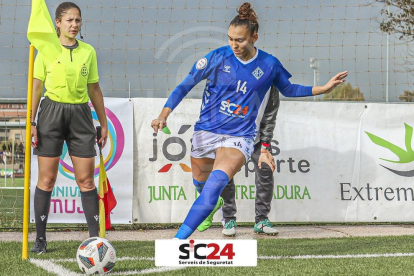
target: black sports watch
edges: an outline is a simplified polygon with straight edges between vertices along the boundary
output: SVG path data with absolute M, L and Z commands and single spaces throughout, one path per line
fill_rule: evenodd
M 36 126 L 37 125 L 36 122 L 32 121 L 34 122 L 31 122 L 32 127 L 33 126 Z

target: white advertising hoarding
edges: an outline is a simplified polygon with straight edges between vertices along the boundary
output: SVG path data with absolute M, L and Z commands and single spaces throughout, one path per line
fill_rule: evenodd
M 273 154 L 276 161 L 275 184 L 271 211 L 268 218 L 272 221 L 285 222 L 294 222 L 339 221 L 343 222 L 374 221 L 410 221 L 414 219 L 412 207 L 413 199 L 414 153 L 411 147 L 414 121 L 411 117 L 411 105 L 319 102 L 285 102 L 281 103 L 272 144 Z M 165 103 L 165 99 L 134 99 L 135 141 L 134 173 L 135 177 L 133 215 L 135 222 L 153 223 L 182 222 L 196 197 L 191 175 L 190 156 L 191 142 L 194 123 L 198 118 L 201 100 L 184 100 L 170 116 L 167 123 L 171 133 L 160 132 L 155 136 L 150 126 L 152 120 L 157 117 Z M 241 171 L 235 175 L 237 212 L 237 221 L 253 222 L 255 214 L 255 187 L 253 165 L 251 161 L 242 167 Z M 219 211 L 215 217 L 215 221 L 220 221 L 221 216 Z

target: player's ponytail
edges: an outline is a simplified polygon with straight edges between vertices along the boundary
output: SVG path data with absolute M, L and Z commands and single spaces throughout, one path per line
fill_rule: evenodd
M 249 2 L 244 2 L 241 6 L 237 8 L 238 15 L 231 21 L 230 25 L 237 26 L 241 26 L 241 25 L 245 26 L 249 30 L 251 35 L 258 32 L 259 27 L 258 18 L 256 13 Z

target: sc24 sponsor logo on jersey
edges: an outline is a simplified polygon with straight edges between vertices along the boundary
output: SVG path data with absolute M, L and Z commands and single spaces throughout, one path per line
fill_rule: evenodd
M 208 260 L 219 260 L 225 258 L 228 260 L 233 260 L 233 257 L 236 255 L 233 250 L 233 244 L 231 243 L 225 244 L 221 249 L 219 244 L 215 243 L 211 243 L 207 244 L 201 243 L 195 244 L 195 240 L 190 240 L 189 243 L 182 244 L 178 247 L 181 253 L 179 257 L 180 260 L 186 260 L 190 259 L 191 252 L 193 253 L 194 259 L 201 260 L 207 259 Z
M 231 101 L 229 100 L 225 101 L 222 101 L 221 104 L 220 110 L 224 111 L 230 114 L 241 115 L 241 114 L 245 116 L 248 112 L 248 106 L 243 106 L 233 103 L 229 102 Z

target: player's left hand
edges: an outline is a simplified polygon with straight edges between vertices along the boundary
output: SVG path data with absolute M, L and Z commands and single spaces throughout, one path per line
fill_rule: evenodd
M 155 119 L 151 122 L 151 126 L 156 134 L 157 132 L 158 134 L 158 130 L 160 130 L 167 126 L 166 118 L 158 117 L 160 118 Z
M 274 172 L 276 165 L 275 166 L 275 161 L 273 157 L 269 151 L 267 150 L 262 150 L 260 156 L 259 155 L 258 165 L 259 169 L 262 169 L 262 165 L 263 161 L 265 163 L 271 168 L 272 172 Z
M 330 93 L 334 88 L 340 84 L 344 83 L 346 81 L 345 79 L 348 75 L 348 71 L 344 71 L 339 73 L 329 80 L 327 84 L 324 87 L 323 85 L 323 90 L 321 94 L 323 94 Z

